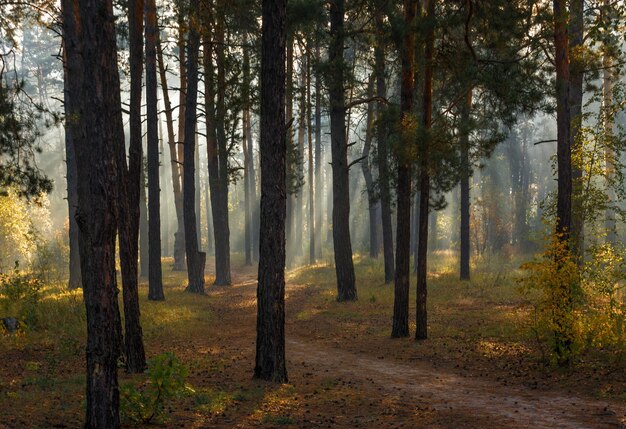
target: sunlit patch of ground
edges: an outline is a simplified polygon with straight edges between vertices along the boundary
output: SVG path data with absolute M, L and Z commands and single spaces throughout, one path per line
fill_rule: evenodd
M 602 356 L 571 371 L 555 371 L 542 364 L 541 354 L 528 327 L 532 307 L 517 291 L 516 279 L 518 262 L 483 260 L 474 270 L 471 282 L 458 282 L 455 256 L 448 252 L 437 252 L 432 256 L 429 280 L 429 340 L 417 343 L 411 338 L 395 340 L 389 338 L 393 304 L 393 284 L 384 285 L 382 262 L 356 255 L 358 302 L 337 303 L 334 269 L 328 262 L 288 271 L 286 292 L 288 384 L 279 385 L 253 380 L 256 318 L 256 267 L 245 267 L 241 255 L 233 257 L 233 287 L 212 287 L 213 257 L 207 257 L 206 296 L 185 293 L 186 273 L 170 271 L 171 260 L 164 261 L 165 302 L 148 302 L 145 278 L 140 282 L 140 299 L 144 337 L 148 358 L 167 351 L 174 352 L 189 370 L 188 383 L 194 390 L 169 404 L 165 427 L 210 428 L 367 428 L 418 427 L 447 428 L 498 427 L 490 418 L 440 404 L 433 406 L 432 397 L 411 391 L 411 383 L 405 377 L 401 388 L 381 384 L 381 377 L 366 373 L 354 378 L 341 371 L 363 358 L 362 368 L 412 368 L 421 363 L 442 371 L 432 386 L 444 385 L 443 373 L 463 378 L 488 380 L 496 388 L 505 384 L 540 390 L 572 391 L 601 398 L 621 398 L 626 390 L 626 376 L 621 368 L 607 363 Z M 0 428 L 21 428 L 80 427 L 83 418 L 85 322 L 81 292 L 66 292 L 59 285 L 47 288 L 37 308 L 38 326 L 15 336 L 0 335 Z M 416 277 L 411 277 L 410 328 L 414 333 L 415 291 Z M 120 371 L 121 382 L 145 383 L 145 375 L 129 376 Z M 403 381 L 403 373 L 388 377 Z M 308 359 L 315 351 L 317 360 Z

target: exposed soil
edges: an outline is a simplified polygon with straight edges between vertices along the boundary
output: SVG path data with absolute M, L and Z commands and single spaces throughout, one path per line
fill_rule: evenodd
M 330 316 L 310 302 L 324 290 L 316 285 L 287 284 L 287 353 L 289 384 L 280 386 L 252 379 L 255 347 L 256 289 L 256 268 L 238 268 L 231 287 L 208 287 L 208 297 L 200 297 L 210 315 L 188 328 L 183 321 L 173 332 L 160 335 L 147 334 L 146 349 L 149 356 L 172 350 L 189 369 L 188 380 L 198 394 L 177 400 L 168 407 L 170 418 L 156 427 L 214 428 L 510 428 L 626 428 L 626 408 L 623 403 L 595 398 L 583 382 L 580 388 L 561 383 L 559 377 L 547 377 L 541 382 L 527 382 L 542 376 L 535 373 L 524 376 L 525 367 L 512 372 L 515 361 L 503 356 L 504 362 L 489 359 L 474 363 L 451 344 L 433 353 L 434 339 L 417 344 L 413 339 L 391 340 L 373 327 L 389 322 L 376 319 L 367 323 L 351 316 L 350 311 L 365 303 L 347 304 L 345 317 Z M 23 389 L 14 401 L 8 396 L 0 401 L 0 428 L 80 428 L 83 415 L 83 381 L 76 369 L 84 367 L 80 346 L 72 359 L 52 364 L 45 359 L 48 353 L 45 345 L 2 351 L 3 362 L 0 366 L 0 390 Z M 26 380 L 29 372 L 25 362 L 42 362 L 39 372 L 55 372 L 56 384 L 48 387 Z M 122 383 L 137 379 L 122 375 Z M 182 286 L 168 286 L 169 292 Z

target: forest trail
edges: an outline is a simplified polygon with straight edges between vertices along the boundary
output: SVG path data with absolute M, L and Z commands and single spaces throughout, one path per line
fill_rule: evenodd
M 287 355 L 291 362 L 303 362 L 318 368 L 328 368 L 348 379 L 360 379 L 370 382 L 370 392 L 379 397 L 387 393 L 402 396 L 408 405 L 436 412 L 456 411 L 470 421 L 484 418 L 491 422 L 489 427 L 500 428 L 581 428 L 607 428 L 626 427 L 617 416 L 626 416 L 624 408 L 601 401 L 588 400 L 572 396 L 563 396 L 558 393 L 547 393 L 498 385 L 486 380 L 465 378 L 421 362 L 411 366 L 359 355 L 336 349 L 325 349 L 299 339 L 289 338 L 287 342 Z
M 435 362 L 419 361 L 408 364 L 371 353 L 356 353 L 342 348 L 340 342 L 332 346 L 316 340 L 314 331 L 306 337 L 300 329 L 293 328 L 300 323 L 295 317 L 297 310 L 307 307 L 308 286 L 287 283 L 286 291 L 287 321 L 287 347 L 286 351 L 291 382 L 297 384 L 320 374 L 340 384 L 348 384 L 371 404 L 383 404 L 389 401 L 397 404 L 390 413 L 397 424 L 389 427 L 470 428 L 588 428 L 626 428 L 626 407 L 610 402 L 585 398 L 562 391 L 534 389 L 524 386 L 506 385 L 484 377 L 461 375 L 450 369 L 435 366 Z M 221 317 L 242 319 L 241 309 L 246 309 L 246 319 L 255 317 L 255 301 L 256 283 L 252 273 L 238 277 L 235 287 L 224 290 L 213 290 L 223 304 Z M 360 420 L 338 405 L 330 427 L 388 427 L 365 414 Z M 254 334 L 253 329 L 245 329 L 249 342 Z M 319 422 L 302 427 L 327 426 Z M 426 416 L 422 423 L 417 423 L 421 415 Z M 398 410 L 398 405 L 405 406 L 405 412 Z M 230 312 L 236 309 L 238 316 Z

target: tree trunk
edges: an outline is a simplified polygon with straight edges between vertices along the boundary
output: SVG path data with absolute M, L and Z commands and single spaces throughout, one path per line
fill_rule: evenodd
M 379 247 L 378 238 L 378 206 L 379 204 L 374 187 L 374 180 L 371 169 L 370 162 L 370 157 L 371 143 L 373 135 L 374 107 L 374 102 L 369 102 L 367 109 L 366 132 L 362 156 L 361 167 L 366 185 L 366 189 L 368 197 L 369 225 L 369 254 L 371 258 L 378 258 Z M 375 84 L 374 73 L 369 77 L 368 92 L 368 97 L 372 98 L 374 94 L 374 82 Z
M 200 38 L 196 24 L 199 17 L 199 4 L 191 2 L 189 16 L 190 20 L 189 35 L 187 46 L 188 51 L 186 68 L 187 80 L 186 96 L 184 142 L 183 197 L 185 242 L 187 266 L 188 284 L 186 291 L 193 293 L 204 294 L 204 271 L 206 254 L 199 251 L 198 247 L 196 226 L 195 183 L 195 168 L 197 91 L 198 79 L 198 58 Z
M 603 58 L 603 65 L 602 106 L 604 122 L 603 126 L 606 142 L 604 155 L 605 159 L 606 189 L 609 204 L 605 212 L 606 243 L 615 245 L 618 241 L 617 230 L 616 215 L 614 205 L 617 200 L 615 189 L 615 174 L 616 154 L 614 149 L 612 140 L 614 132 L 614 120 L 612 111 L 613 107 L 613 62 L 609 53 L 605 52 Z M 603 0 L 603 10 L 605 13 L 612 7 L 608 0 Z
M 290 266 L 293 261 L 294 252 L 290 251 L 295 241 L 294 238 L 294 192 L 294 177 L 295 175 L 293 161 L 293 152 L 294 148 L 293 143 L 293 69 L 294 57 L 293 40 L 293 36 L 288 34 L 286 52 L 286 100 L 285 104 L 286 114 L 286 121 L 288 125 L 287 132 L 287 183 L 286 244 L 289 251 L 287 254 L 287 265 Z
M 308 167 L 308 176 L 309 194 L 308 205 L 309 209 L 308 218 L 309 242 L 309 263 L 314 264 L 316 260 L 316 237 L 315 230 L 316 226 L 315 213 L 315 201 L 316 197 L 315 193 L 314 180 L 313 147 L 313 131 L 311 127 L 311 110 L 312 105 L 311 100 L 311 64 L 310 43 L 307 41 L 306 54 L 306 62 L 307 66 L 306 83 L 307 110 L 306 125 L 307 129 Z
M 393 320 L 391 338 L 407 337 L 409 333 L 408 315 L 409 307 L 410 257 L 411 205 L 411 168 L 413 161 L 412 156 L 414 144 L 412 133 L 403 128 L 401 137 L 403 145 L 396 150 L 397 168 L 397 222 L 396 259 Z M 405 127 L 410 124 L 413 111 L 415 45 L 415 33 L 413 29 L 417 4 L 416 0 L 404 0 L 404 34 L 402 44 L 400 48 L 401 62 L 401 123 Z
M 569 78 L 568 21 L 567 0 L 553 0 L 555 33 L 554 32 L 555 49 L 557 121 L 557 213 L 556 231 L 558 235 L 557 239 L 568 244 L 570 238 L 572 221 L 571 216 L 571 207 L 572 185 L 570 124 L 569 91 L 570 82 Z M 555 348 L 559 365 L 563 366 L 568 365 L 570 361 L 572 341 L 572 328 L 568 321 L 572 308 L 572 293 L 570 285 L 563 285 L 564 290 L 556 293 L 563 297 L 561 310 L 554 315 L 554 322 L 557 327 Z
M 245 214 L 244 218 L 245 250 L 245 265 L 252 265 L 252 231 L 251 208 L 252 204 L 251 199 L 251 183 L 250 152 L 249 147 L 252 142 L 251 134 L 250 115 L 250 62 L 248 48 L 244 46 L 248 43 L 247 33 L 243 36 L 243 85 L 242 89 L 243 107 L 243 140 L 244 170 L 244 208 Z
M 423 132 L 420 144 L 420 194 L 418 254 L 416 297 L 416 333 L 415 338 L 419 340 L 427 338 L 427 264 L 429 205 L 430 193 L 429 156 L 430 134 L 432 123 L 432 94 L 434 39 L 435 0 L 425 0 L 425 6 L 427 13 L 426 19 L 431 23 L 426 36 L 424 54 L 424 79 L 422 105 L 422 120 Z
M 306 94 L 306 57 L 302 54 L 303 48 L 300 44 L 301 57 L 300 58 L 299 106 L 298 119 L 298 148 L 297 155 L 298 159 L 297 166 L 298 179 L 303 178 L 304 158 L 304 145 L 306 129 L 306 117 L 307 113 Z M 293 254 L 301 257 L 303 253 L 303 247 L 304 231 L 303 226 L 304 222 L 303 211 L 303 207 L 304 201 L 303 197 L 304 187 L 300 186 L 294 195 L 295 211 L 295 238 L 293 242 Z
M 385 283 L 391 283 L 395 275 L 394 250 L 390 185 L 389 180 L 389 173 L 387 139 L 387 128 L 384 120 L 382 117 L 386 108 L 382 101 L 377 104 L 377 116 L 379 122 L 377 128 L 377 147 L 378 151 L 377 162 L 379 175 L 379 179 L 383 244 L 384 268 L 385 272 Z M 385 47 L 382 17 L 377 17 L 377 33 L 375 49 L 375 69 L 377 85 L 377 96 L 381 99 L 385 99 L 387 95 L 386 86 Z
M 472 102 L 472 89 L 467 92 L 465 102 L 461 109 L 460 146 L 461 155 L 460 174 L 460 192 L 461 196 L 460 201 L 461 222 L 460 229 L 460 280 L 470 280 L 470 259 L 471 255 L 470 242 L 470 183 L 471 167 L 469 155 L 470 144 L 469 140 L 470 124 L 469 125 Z
M 284 329 L 285 315 L 284 301 L 285 285 L 285 226 L 286 204 L 286 140 L 284 99 L 285 95 L 285 66 L 286 14 L 287 4 L 286 0 L 263 0 L 263 16 L 261 70 L 261 189 L 261 216 L 260 253 L 257 294 L 257 329 L 255 377 L 280 383 L 288 382 L 285 358 L 285 333 Z
M 75 154 L 74 150 L 73 133 L 75 133 L 75 125 L 71 119 L 76 111 L 72 104 L 75 100 L 71 100 L 69 85 L 67 77 L 67 58 L 66 47 L 64 47 L 64 98 L 65 120 L 65 143 L 66 165 L 67 196 L 69 220 L 69 274 L 68 289 L 73 290 L 82 287 L 82 283 L 80 267 L 79 241 L 79 231 L 76 222 L 76 211 L 78 202 L 77 189 L 77 171 Z
M 118 294 L 115 267 L 115 248 L 119 191 L 117 167 L 119 148 L 124 143 L 113 9 L 111 1 L 79 0 L 64 0 L 62 4 L 67 66 L 66 80 L 71 112 L 82 112 L 72 117 L 72 137 L 76 157 L 78 202 L 76 217 L 78 228 L 82 278 L 87 320 L 86 376 L 87 380 L 85 428 L 119 428 L 119 391 L 117 377 L 117 362 L 121 347 L 121 322 L 118 305 Z
M 143 159 L 142 149 L 141 104 L 143 60 L 143 11 L 144 5 L 142 0 L 131 0 L 129 4 L 130 73 L 130 93 L 130 130 L 129 163 L 127 168 L 124 140 L 118 145 L 119 193 L 119 248 L 123 290 L 123 302 L 124 306 L 126 371 L 130 373 L 142 373 L 146 365 L 141 326 L 138 291 L 138 254 L 140 178 Z
M 148 237 L 149 233 L 148 218 L 148 212 L 146 190 L 146 174 L 144 166 L 144 162 L 142 159 L 142 164 L 140 184 L 140 210 L 139 233 L 140 266 L 140 277 L 147 278 L 149 274 L 149 258 Z
M 184 239 L 183 202 L 181 176 L 182 165 L 180 164 L 177 149 L 177 144 L 174 131 L 173 118 L 173 109 L 170 102 L 166 71 L 161 45 L 159 31 L 156 32 L 157 42 L 156 47 L 160 80 L 164 103 L 167 129 L 169 151 L 171 163 L 171 168 L 172 182 L 177 221 L 177 232 L 175 233 L 174 248 L 174 264 L 173 269 L 179 271 L 184 269 L 185 262 L 184 261 L 185 254 Z
M 228 154 L 225 127 L 226 112 L 224 99 L 226 87 L 225 78 L 224 27 L 223 16 L 220 12 L 218 21 L 214 28 L 215 43 L 210 43 L 209 36 L 205 36 L 204 58 L 205 82 L 205 108 L 207 124 L 207 152 L 209 163 L 208 167 L 211 192 L 211 203 L 214 231 L 216 276 L 215 285 L 231 285 L 230 262 L 230 235 L 228 213 L 228 183 L 229 179 L 228 164 Z M 211 54 L 215 48 L 217 56 L 217 83 L 215 79 Z M 217 97 L 217 105 L 214 103 Z
M 315 77 L 315 207 L 316 213 L 314 225 L 315 229 L 316 245 L 316 251 L 317 257 L 321 259 L 322 255 L 322 239 L 321 235 L 322 231 L 323 209 L 323 180 L 321 166 L 322 159 L 321 146 L 321 99 L 322 83 L 320 69 L 320 53 L 319 36 L 316 40 L 315 53 L 316 66 Z
M 570 87 L 569 98 L 571 125 L 570 136 L 570 146 L 572 151 L 581 152 L 581 144 L 579 137 L 582 118 L 582 113 L 584 74 L 585 65 L 580 51 L 584 42 L 584 0 L 570 0 L 569 44 L 570 56 L 569 68 L 570 78 Z M 573 194 L 572 205 L 572 225 L 573 251 L 581 264 L 584 259 L 584 213 L 582 197 L 583 177 L 583 165 L 572 164 L 572 190 Z
M 330 29 L 331 39 L 329 49 L 329 69 L 328 83 L 330 103 L 333 196 L 333 206 L 332 210 L 334 257 L 338 292 L 337 301 L 352 301 L 357 299 L 349 223 L 350 207 L 349 184 L 349 168 L 347 158 L 346 126 L 345 119 L 346 112 L 344 88 L 344 72 L 345 64 L 343 56 L 345 35 L 344 28 L 344 0 L 337 0 L 330 5 Z
M 148 234 L 149 260 L 149 288 L 148 299 L 153 300 L 164 300 L 161 260 L 161 237 L 160 204 L 159 163 L 157 95 L 156 44 L 158 30 L 157 23 L 155 0 L 146 0 L 146 94 L 147 116 L 147 140 L 148 164 L 147 168 L 148 184 L 148 216 L 149 230 Z

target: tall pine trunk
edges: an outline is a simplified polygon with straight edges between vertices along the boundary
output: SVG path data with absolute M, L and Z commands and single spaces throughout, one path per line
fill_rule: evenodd
M 577 152 L 581 151 L 581 144 L 579 140 L 580 130 L 582 123 L 582 114 L 584 74 L 585 65 L 580 51 L 584 43 L 584 0 L 570 0 L 569 45 L 570 54 L 569 63 L 570 83 L 569 98 L 571 125 L 570 136 L 570 146 L 572 151 Z M 584 259 L 584 213 L 582 197 L 583 179 L 583 165 L 573 163 L 572 168 L 572 228 L 573 250 L 580 264 Z
M 371 170 L 370 159 L 371 144 L 373 136 L 374 118 L 374 101 L 368 103 L 367 109 L 366 128 L 366 132 L 363 150 L 362 154 L 361 167 L 365 182 L 368 199 L 369 225 L 369 254 L 371 258 L 377 258 L 379 250 L 378 235 L 378 210 L 379 202 L 375 191 L 373 174 Z M 373 73 L 369 78 L 368 91 L 368 97 L 372 98 L 374 94 L 374 87 L 375 81 Z
M 435 0 L 426 0 L 425 5 L 428 28 L 426 36 L 424 54 L 424 81 L 422 99 L 422 120 L 423 134 L 418 148 L 420 159 L 420 174 L 419 178 L 420 186 L 420 200 L 419 215 L 417 280 L 416 293 L 416 331 L 415 338 L 419 340 L 427 338 L 427 262 L 429 207 L 430 191 L 429 158 L 430 134 L 432 123 L 432 93 L 434 41 Z
M 314 264 L 316 260 L 316 238 L 315 199 L 316 199 L 314 182 L 313 145 L 313 131 L 311 125 L 312 118 L 311 115 L 312 106 L 311 99 L 311 60 L 310 43 L 307 41 L 306 54 L 307 71 L 306 76 L 307 115 L 306 119 L 307 127 L 308 171 L 308 206 L 309 210 L 308 217 L 309 247 L 309 263 Z
M 404 34 L 402 44 L 400 48 L 401 62 L 401 122 L 405 128 L 402 129 L 401 146 L 396 149 L 397 169 L 397 220 L 396 261 L 394 295 L 394 304 L 392 328 L 392 338 L 407 337 L 409 333 L 408 313 L 409 307 L 410 255 L 411 203 L 412 156 L 414 143 L 412 134 L 409 130 L 413 114 L 414 71 L 415 53 L 415 33 L 413 29 L 415 19 L 417 2 L 413 0 L 404 0 Z
M 78 202 L 77 189 L 77 171 L 75 154 L 74 150 L 73 133 L 75 133 L 75 125 L 71 120 L 74 110 L 72 103 L 67 76 L 67 52 L 65 47 L 63 52 L 64 58 L 64 105 L 66 122 L 65 125 L 65 145 L 66 167 L 67 196 L 69 220 L 69 274 L 68 289 L 73 290 L 82 287 L 82 283 L 80 267 L 79 241 L 79 231 L 76 222 L 76 211 Z
M 205 107 L 207 126 L 207 147 L 209 179 L 211 194 L 211 203 L 214 235 L 216 276 L 215 285 L 231 285 L 230 262 L 230 235 L 228 209 L 228 183 L 229 179 L 228 164 L 228 154 L 225 129 L 226 111 L 224 98 L 226 89 L 225 76 L 224 20 L 223 12 L 218 11 L 217 25 L 213 25 L 212 11 L 207 8 L 207 17 L 210 22 L 210 26 L 213 30 L 214 42 L 211 41 L 209 35 L 205 33 L 203 62 L 205 81 Z M 215 79 L 215 72 L 212 59 L 213 50 L 216 54 L 217 68 L 217 79 Z M 218 9 L 225 6 L 218 5 Z
M 384 265 L 385 277 L 385 283 L 391 283 L 395 275 L 394 248 L 392 218 L 390 183 L 389 180 L 390 176 L 388 160 L 387 133 L 387 127 L 383 118 L 383 115 L 386 108 L 382 102 L 377 103 L 377 116 L 378 120 L 377 131 L 377 163 L 379 175 L 379 183 L 380 191 Z M 377 33 L 375 49 L 375 69 L 377 90 L 376 93 L 380 99 L 385 99 L 387 95 L 386 86 L 386 78 L 384 30 L 382 18 L 380 15 L 377 19 Z
M 285 96 L 285 62 L 286 18 L 287 0 L 263 0 L 263 14 L 261 72 L 261 189 L 261 216 L 260 255 L 257 292 L 257 329 L 255 377 L 280 383 L 288 382 L 285 358 L 285 333 L 284 329 L 285 315 L 284 303 L 285 283 L 285 226 L 286 204 L 286 145 L 284 100 Z
M 156 66 L 157 22 L 155 0 L 146 0 L 146 94 L 147 116 L 147 140 L 148 164 L 147 168 L 148 186 L 148 221 L 149 225 L 148 240 L 149 253 L 148 258 L 149 262 L 148 277 L 149 288 L 148 299 L 153 300 L 164 300 L 161 259 L 161 232 L 160 207 L 159 158 L 157 95 L 157 75 Z
M 571 217 L 572 189 L 571 150 L 570 128 L 571 124 L 569 97 L 570 79 L 569 72 L 568 21 L 567 0 L 553 0 L 556 79 L 557 129 L 557 216 L 556 227 L 557 239 L 563 243 L 565 249 L 569 249 L 569 240 L 571 235 L 572 215 Z M 571 356 L 572 338 L 572 332 L 573 328 L 569 322 L 573 299 L 571 285 L 560 285 L 563 290 L 555 292 L 564 298 L 553 315 L 556 328 L 555 335 L 555 350 L 559 365 L 564 366 L 569 364 Z M 558 259 L 565 255 L 558 255 Z
M 204 272 L 206 257 L 205 253 L 199 252 L 198 243 L 196 216 L 195 164 L 197 109 L 198 61 L 200 38 L 197 26 L 199 15 L 199 3 L 191 2 L 189 12 L 190 18 L 186 72 L 187 76 L 187 85 L 185 97 L 186 106 L 185 108 L 184 151 L 183 200 L 185 241 L 187 268 L 188 284 L 186 291 L 194 293 L 204 294 Z
M 117 363 L 121 347 L 121 322 L 118 305 L 118 295 L 115 264 L 115 246 L 118 217 L 119 178 L 117 165 L 119 148 L 124 143 L 113 9 L 112 1 L 78 0 L 63 0 L 62 8 L 67 64 L 66 82 L 71 111 L 79 114 L 71 116 L 72 137 L 76 157 L 78 206 L 76 216 L 79 233 L 79 243 L 84 299 L 87 319 L 86 376 L 86 428 L 119 428 L 119 388 L 117 378 Z
M 169 91 L 167 81 L 166 66 L 164 62 L 162 48 L 160 38 L 160 34 L 157 30 L 156 39 L 157 37 L 156 48 L 160 81 L 164 104 L 165 111 L 171 171 L 171 178 L 177 222 L 177 230 L 174 241 L 174 270 L 184 270 L 184 239 L 183 202 L 181 176 L 182 165 L 177 152 L 177 143 L 174 129 L 173 108 L 169 96 Z
M 248 44 L 247 34 L 244 34 L 243 43 L 243 85 L 242 89 L 243 107 L 243 137 L 242 141 L 243 145 L 244 165 L 244 219 L 245 265 L 252 265 L 252 227 L 252 221 L 251 180 L 250 155 L 251 151 L 249 148 L 252 142 L 250 118 L 250 62 L 248 49 L 246 45 Z
M 316 212 L 314 225 L 315 229 L 316 253 L 318 258 L 322 258 L 322 247 L 323 195 L 323 180 L 321 166 L 322 159 L 321 140 L 321 97 L 322 85 L 321 74 L 319 65 L 320 61 L 320 53 L 319 36 L 316 40 L 315 53 L 316 68 L 315 75 L 315 208 Z
M 142 146 L 141 107 L 143 59 L 143 11 L 144 5 L 142 0 L 130 0 L 129 5 L 130 75 L 130 130 L 129 163 L 127 168 L 125 146 L 123 141 L 119 144 L 118 159 L 120 194 L 119 203 L 119 248 L 123 288 L 123 303 L 124 307 L 126 371 L 130 373 L 142 373 L 146 365 L 140 317 L 138 290 L 138 242 L 139 234 L 141 170 L 143 161 Z
M 472 91 L 471 89 L 466 93 L 465 102 L 461 107 L 460 146 L 461 158 L 460 171 L 461 175 L 460 180 L 460 213 L 461 217 L 460 234 L 460 280 L 470 280 L 470 259 L 471 255 L 470 250 L 471 243 L 470 238 L 470 182 L 471 168 L 469 154 L 470 147 L 469 136 L 469 125 L 472 101 Z
M 329 5 L 330 11 L 330 29 L 331 39 L 329 49 L 329 69 L 328 82 L 330 105 L 331 139 L 333 194 L 332 207 L 333 238 L 335 266 L 338 294 L 337 301 L 351 301 L 357 299 L 351 241 L 349 225 L 350 205 L 349 184 L 349 167 L 347 158 L 346 123 L 346 112 L 344 86 L 344 74 L 345 64 L 343 56 L 345 36 L 344 23 L 344 0 L 337 0 Z

